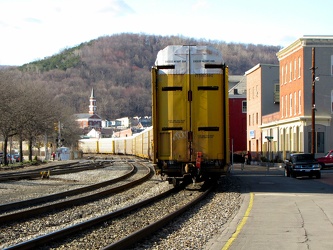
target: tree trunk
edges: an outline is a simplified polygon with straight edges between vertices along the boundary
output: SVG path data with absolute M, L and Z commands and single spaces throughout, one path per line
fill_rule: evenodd
M 4 146 L 3 150 L 4 164 L 5 166 L 9 166 L 8 165 L 9 161 L 8 163 L 7 150 L 8 142 L 8 138 L 6 135 L 4 138 Z
M 29 161 L 33 162 L 32 161 L 32 150 L 33 146 L 32 148 L 33 141 L 33 138 L 29 138 Z
M 23 142 L 21 134 L 19 137 L 19 147 L 20 161 L 22 164 L 23 160 Z

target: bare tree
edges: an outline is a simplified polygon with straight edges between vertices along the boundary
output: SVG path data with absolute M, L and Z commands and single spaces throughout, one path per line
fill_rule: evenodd
M 0 88 L 7 91 L 0 92 L 0 132 L 4 141 L 3 150 L 6 155 L 9 138 L 14 137 L 19 140 L 20 150 L 20 155 L 23 156 L 22 141 L 25 140 L 29 142 L 29 160 L 32 161 L 32 150 L 34 145 L 39 145 L 40 138 L 45 138 L 44 143 L 47 143 L 47 135 L 53 135 L 57 137 L 57 131 L 54 131 L 54 124 L 59 122 L 67 124 L 63 131 L 70 145 L 75 145 L 75 140 L 78 140 L 78 125 L 73 118 L 73 113 L 55 98 L 54 94 L 45 86 L 44 82 L 36 79 L 32 82 L 23 72 L 12 70 L 7 71 L 0 71 Z M 7 158 L 5 157 L 5 164 L 8 164 Z
M 32 83 L 23 81 L 21 84 L 22 92 L 25 93 L 21 96 L 21 100 L 24 104 L 22 107 L 22 116 L 20 120 L 21 122 L 22 133 L 22 138 L 26 139 L 29 143 L 29 160 L 32 161 L 32 151 L 34 143 L 36 144 L 36 139 L 40 137 L 40 136 L 44 136 L 53 132 L 53 126 L 54 122 L 57 122 L 61 114 L 60 108 L 58 108 L 58 103 L 54 101 L 54 98 L 51 93 L 47 89 L 45 85 L 37 81 Z
M 16 74 L 17 72 L 10 71 L 6 70 L 0 70 L 0 89 L 5 90 L 0 92 L 0 132 L 3 138 L 4 143 L 3 148 L 4 161 L 5 165 L 8 165 L 7 152 L 8 142 L 9 138 L 17 134 L 18 130 L 17 117 L 21 106 L 20 99 L 21 94 L 15 83 L 18 78 Z

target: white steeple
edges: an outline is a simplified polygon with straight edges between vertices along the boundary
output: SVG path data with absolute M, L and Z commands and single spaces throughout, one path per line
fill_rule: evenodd
M 94 95 L 94 91 L 92 87 L 92 89 L 90 98 L 89 113 L 90 114 L 95 114 L 96 112 L 96 100 Z

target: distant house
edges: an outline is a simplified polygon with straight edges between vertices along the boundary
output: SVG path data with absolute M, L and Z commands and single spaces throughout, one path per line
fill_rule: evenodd
M 94 129 L 92 129 L 88 132 L 86 136 L 90 138 L 100 138 L 101 136 L 101 132 L 93 128 Z
M 83 113 L 75 114 L 76 121 L 79 123 L 80 128 L 87 130 L 85 131 L 90 131 L 91 128 L 100 129 L 102 126 L 102 120 L 100 116 L 96 114 L 96 108 L 97 110 L 96 104 L 96 100 L 94 94 L 94 90 L 92 89 L 90 98 L 89 99 L 89 112 L 87 113 Z
M 102 128 L 101 131 L 101 137 L 104 138 L 110 138 L 112 137 L 115 130 L 114 128 Z
M 112 137 L 116 138 L 123 137 L 127 137 L 132 136 L 132 130 L 129 128 L 127 129 L 116 132 L 114 132 Z

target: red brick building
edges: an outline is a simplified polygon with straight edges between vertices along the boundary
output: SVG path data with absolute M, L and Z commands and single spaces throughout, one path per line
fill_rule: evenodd
M 229 93 L 229 126 L 230 146 L 230 150 L 236 153 L 245 152 L 247 147 L 246 140 L 246 133 L 247 129 L 246 124 L 247 107 L 246 92 L 246 79 L 243 75 L 235 86 L 231 86 Z M 231 80 L 232 82 L 232 75 Z
M 304 36 L 288 46 L 280 50 L 277 54 L 279 62 L 279 66 L 280 107 L 279 116 L 273 115 L 263 118 L 263 123 L 261 129 L 263 137 L 275 133 L 274 141 L 278 147 L 270 148 L 271 154 L 281 159 L 287 158 L 290 153 L 299 152 L 311 153 L 312 143 L 314 143 L 316 157 L 333 148 L 333 142 L 332 138 L 333 132 L 333 105 L 333 82 L 332 78 L 333 74 L 333 36 Z M 312 82 L 312 50 L 315 50 L 315 74 L 316 80 Z M 315 100 L 312 100 L 312 86 L 315 85 Z M 312 109 L 315 111 L 315 121 L 312 125 Z M 315 142 L 312 142 L 312 133 L 313 131 Z M 316 102 L 312 107 L 312 101 Z M 314 125 L 314 132 L 311 126 Z

